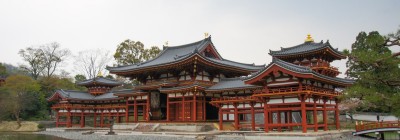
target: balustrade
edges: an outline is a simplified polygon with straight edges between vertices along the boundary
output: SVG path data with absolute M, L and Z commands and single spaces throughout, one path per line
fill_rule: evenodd
M 367 130 L 375 129 L 386 128 L 400 128 L 400 121 L 385 121 L 377 122 L 373 122 L 363 123 L 361 120 L 360 125 L 357 120 L 356 123 L 356 127 L 355 125 L 356 132 Z

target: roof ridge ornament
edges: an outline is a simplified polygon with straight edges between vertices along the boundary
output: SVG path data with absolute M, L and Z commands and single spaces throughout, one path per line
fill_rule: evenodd
M 205 32 L 204 35 L 205 38 L 208 38 L 209 37 L 209 33 L 207 32 Z
M 308 35 L 307 33 L 307 36 L 305 40 L 305 43 L 312 42 L 314 42 L 314 40 L 309 33 Z
M 100 70 L 97 75 L 97 77 L 103 77 L 102 72 Z

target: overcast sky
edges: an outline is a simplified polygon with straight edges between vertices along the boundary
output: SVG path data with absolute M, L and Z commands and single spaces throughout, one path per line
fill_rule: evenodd
M 161 47 L 167 40 L 170 46 L 185 44 L 203 39 L 206 31 L 212 36 L 212 40 L 217 49 L 224 58 L 244 63 L 267 64 L 273 59 L 268 55 L 269 50 L 277 50 L 281 47 L 290 47 L 302 43 L 309 32 L 316 41 L 329 39 L 332 46 L 341 50 L 349 48 L 360 31 L 369 32 L 375 30 L 383 34 L 391 33 L 400 27 L 400 1 L 396 0 L 347 0 L 323 1 L 319 0 L 299 1 L 292 0 L 288 1 L 225 0 L 193 1 L 184 0 L 180 1 L 171 0 L 165 1 L 127 1 L 111 0 L 107 1 L 99 0 L 74 1 L 70 0 L 0 0 L 0 61 L 16 65 L 24 63 L 18 54 L 19 50 L 27 47 L 40 45 L 56 41 L 60 43 L 62 48 L 68 48 L 76 55 L 79 51 L 100 48 L 114 53 L 117 45 L 125 39 L 143 42 L 146 47 L 157 46 Z M 73 73 L 73 58 L 69 58 L 69 62 L 63 68 Z M 345 71 L 345 60 L 333 63 L 343 72 Z

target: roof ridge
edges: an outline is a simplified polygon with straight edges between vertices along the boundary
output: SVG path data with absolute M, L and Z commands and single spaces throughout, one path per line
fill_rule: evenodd
M 177 49 L 184 47 L 191 46 L 195 44 L 198 44 L 204 41 L 208 41 L 211 40 L 211 36 L 207 37 L 207 38 L 194 42 L 181 45 L 173 46 L 164 46 L 163 44 L 163 47 L 168 48 L 175 49 L 179 48 Z
M 297 65 L 292 63 L 287 62 L 278 58 L 274 58 L 273 61 L 274 62 L 283 63 L 287 65 L 291 65 L 291 66 L 303 69 L 307 70 L 311 70 L 312 72 L 312 69 L 310 67 Z
M 264 67 L 265 65 L 266 64 L 262 65 L 255 65 L 255 63 L 250 64 L 248 63 L 239 62 L 231 60 L 225 59 L 223 58 L 222 60 L 231 62 L 245 65 L 259 67 Z M 213 59 L 215 58 L 210 58 Z

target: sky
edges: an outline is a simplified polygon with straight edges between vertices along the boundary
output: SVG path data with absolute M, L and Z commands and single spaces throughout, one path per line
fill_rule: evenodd
M 396 0 L 360 0 L 304 0 L 300 1 L 290 0 L 278 0 L 274 1 L 262 0 L 195 0 L 191 1 L 183 0 L 154 1 L 150 0 L 143 1 L 125 0 L 85 0 L 0 0 L 0 62 L 16 65 L 25 64 L 18 54 L 19 50 L 27 47 L 36 46 L 53 42 L 59 42 L 61 47 L 70 49 L 73 54 L 86 50 L 100 49 L 114 53 L 118 44 L 126 39 L 143 42 L 145 47 L 156 46 L 161 47 L 167 40 L 169 46 L 173 46 L 190 43 L 203 39 L 205 31 L 212 36 L 212 41 L 223 58 L 244 63 L 267 64 L 271 62 L 272 57 L 268 55 L 269 50 L 278 50 L 282 47 L 289 47 L 303 43 L 307 34 L 311 34 L 316 42 L 328 40 L 333 47 L 341 50 L 350 48 L 359 32 L 378 31 L 382 34 L 388 34 L 400 28 L 400 1 Z M 70 57 L 61 69 L 67 70 L 72 75 L 76 74 L 74 70 L 74 58 Z M 332 63 L 343 73 L 346 69 L 344 60 Z

